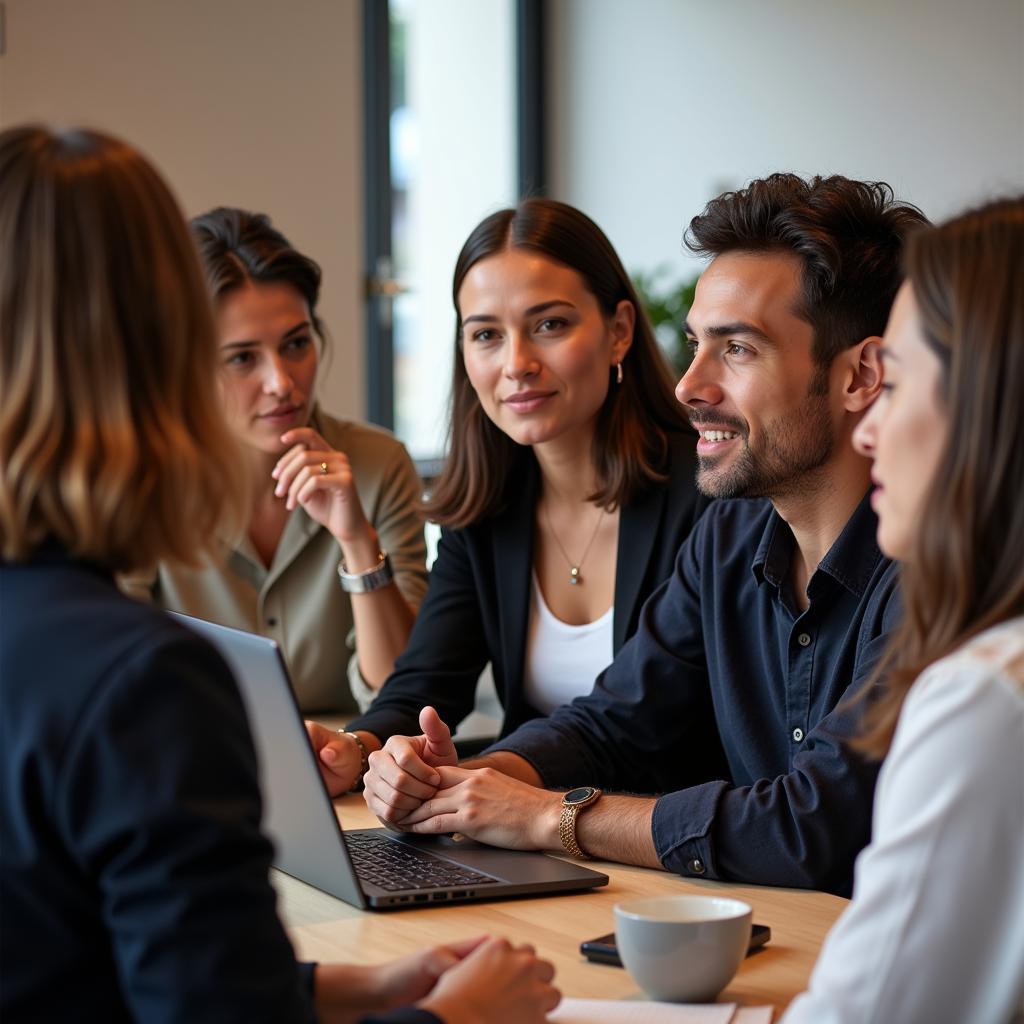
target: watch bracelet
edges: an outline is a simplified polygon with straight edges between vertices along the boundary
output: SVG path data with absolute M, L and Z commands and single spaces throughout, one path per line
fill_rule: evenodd
M 340 734 L 345 735 L 353 739 L 359 751 L 361 762 L 360 772 L 355 782 L 348 792 L 360 792 L 364 787 L 364 777 L 368 769 L 368 753 L 365 744 L 356 732 L 348 732 L 346 729 L 342 728 L 336 731 Z
M 339 561 L 337 570 L 341 587 L 346 593 L 357 594 L 370 593 L 390 584 L 394 578 L 394 574 L 389 555 L 383 548 L 378 551 L 378 560 L 377 564 L 366 570 L 356 573 L 349 573 L 343 556 Z
M 565 851 L 576 858 L 587 860 L 592 858 L 582 850 L 576 838 L 576 824 L 581 808 L 578 804 L 571 807 L 563 807 L 559 823 L 559 838 Z

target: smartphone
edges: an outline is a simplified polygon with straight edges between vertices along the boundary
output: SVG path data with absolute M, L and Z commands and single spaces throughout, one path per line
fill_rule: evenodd
M 589 960 L 596 962 L 622 966 L 616 945 L 614 932 L 595 939 L 585 941 L 580 944 L 580 952 Z M 747 955 L 766 944 L 770 940 L 771 931 L 769 926 L 757 924 L 753 924 Z

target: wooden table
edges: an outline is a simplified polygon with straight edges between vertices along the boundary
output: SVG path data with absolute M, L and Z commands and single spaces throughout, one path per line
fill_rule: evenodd
M 566 996 L 584 998 L 641 998 L 636 985 L 623 969 L 587 962 L 578 952 L 579 941 L 613 931 L 613 904 L 633 896 L 690 893 L 720 894 L 740 899 L 752 905 L 754 922 L 770 925 L 773 934 L 768 946 L 748 957 L 720 1001 L 754 1005 L 771 1005 L 781 1012 L 795 995 L 804 989 L 825 934 L 847 902 L 841 898 L 817 892 L 688 880 L 660 871 L 595 861 L 592 866 L 610 876 L 609 886 L 583 894 L 383 912 L 364 912 L 278 871 L 273 872 L 282 916 L 301 959 L 371 963 L 392 959 L 425 946 L 486 933 L 507 936 L 512 942 L 529 942 L 557 967 L 556 983 Z M 359 796 L 346 796 L 334 802 L 343 827 L 366 827 L 378 824 Z

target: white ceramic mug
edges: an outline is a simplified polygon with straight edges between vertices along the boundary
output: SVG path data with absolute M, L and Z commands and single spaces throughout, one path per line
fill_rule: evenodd
M 616 941 L 623 964 L 642 989 L 653 999 L 681 1002 L 701 1002 L 714 1000 L 735 974 L 747 951 L 751 933 L 752 911 L 749 905 L 737 900 L 714 896 L 681 895 L 638 898 L 614 905 Z

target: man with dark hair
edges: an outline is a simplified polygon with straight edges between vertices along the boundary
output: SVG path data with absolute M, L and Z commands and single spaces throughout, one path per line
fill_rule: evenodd
M 917 208 L 896 202 L 885 184 L 778 174 L 717 198 L 690 224 L 686 245 L 709 259 L 685 325 L 695 358 L 676 389 L 700 435 L 698 484 L 714 501 L 681 550 L 672 575 L 646 603 L 638 630 L 585 697 L 520 727 L 474 761 L 458 767 L 447 727 L 429 707 L 420 714 L 423 736 L 393 738 L 369 759 L 366 802 L 384 821 L 415 832 L 456 832 L 512 848 L 562 848 L 574 854 L 665 868 L 689 876 L 850 891 L 854 856 L 867 841 L 877 767 L 848 748 L 860 716 L 849 701 L 871 674 L 897 614 L 895 566 L 879 553 L 869 495 L 869 463 L 850 444 L 851 433 L 881 389 L 880 336 L 900 280 L 900 252 L 907 232 L 926 221 Z M 662 794 L 656 797 L 610 795 L 601 789 Z M 541 787 L 579 787 L 563 795 Z

